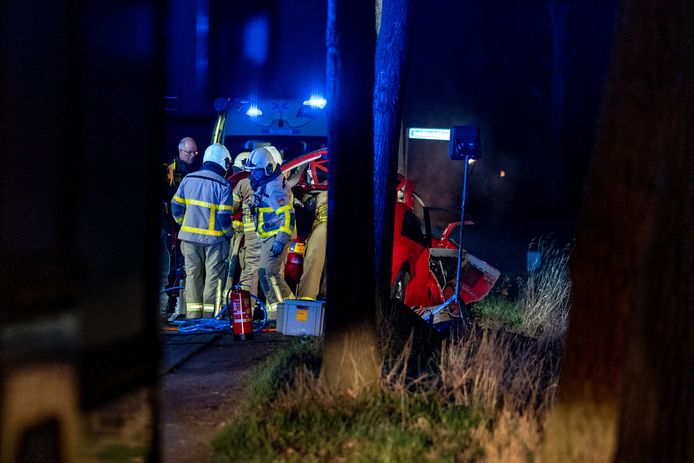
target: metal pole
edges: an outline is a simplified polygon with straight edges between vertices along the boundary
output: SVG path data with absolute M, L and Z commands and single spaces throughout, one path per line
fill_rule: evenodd
M 456 286 L 454 298 L 460 310 L 460 303 L 459 299 L 460 285 L 462 261 L 463 239 L 463 234 L 465 218 L 465 209 L 469 161 L 469 154 L 466 153 L 464 163 L 464 178 L 461 202 L 461 220 L 459 238 L 458 247 L 459 245 L 458 254 L 458 262 L 456 280 Z

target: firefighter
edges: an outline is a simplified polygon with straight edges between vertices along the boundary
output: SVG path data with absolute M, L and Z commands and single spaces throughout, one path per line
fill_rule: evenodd
M 232 233 L 232 196 L 229 182 L 225 178 L 227 169 L 231 166 L 231 157 L 228 151 L 222 144 L 216 143 L 206 149 L 201 170 L 184 178 L 172 200 L 172 211 L 174 218 L 181 226 L 179 237 L 185 262 L 186 278 L 186 318 L 211 318 L 221 305 L 226 263 L 229 252 L 229 239 Z
M 234 214 L 241 212 L 239 221 L 234 220 L 234 236 L 230 253 L 229 275 L 227 279 L 226 292 L 231 289 L 233 278 L 237 265 L 241 267 L 241 274 L 239 280 L 240 287 L 254 295 L 258 295 L 258 272 L 261 243 L 256 233 L 253 216 L 250 210 L 253 200 L 253 192 L 246 172 L 246 176 L 237 181 L 232 193 Z M 235 158 L 233 168 L 236 172 L 234 176 L 239 175 L 245 168 L 243 164 L 251 152 L 242 152 Z
M 259 270 L 259 281 L 266 298 L 268 320 L 277 320 L 277 305 L 284 299 L 295 298 L 283 276 L 285 262 L 289 244 L 295 235 L 295 218 L 292 193 L 276 159 L 282 159 L 275 147 L 270 146 L 255 149 L 245 164 L 251 172 L 250 185 L 254 192 L 252 208 L 255 228 L 261 243 Z
M 196 142 L 190 137 L 185 137 L 178 143 L 178 153 L 171 163 L 162 164 L 164 175 L 162 196 L 163 202 L 162 236 L 168 241 L 166 246 L 169 256 L 169 260 L 167 280 L 167 287 L 175 287 L 177 282 L 182 276 L 183 259 L 180 247 L 180 242 L 177 238 L 179 228 L 171 214 L 171 200 L 182 180 L 187 174 L 195 171 L 195 160 L 198 154 Z M 166 309 L 166 314 L 171 314 L 175 311 L 176 299 L 179 294 L 178 290 L 167 291 L 168 297 Z
M 327 191 L 321 191 L 316 194 L 307 193 L 302 197 L 302 202 L 307 210 L 313 211 L 314 215 L 314 219 L 311 233 L 308 239 L 304 259 L 304 267 L 302 275 L 297 288 L 297 297 L 305 299 L 315 299 L 321 291 L 321 279 L 325 265 L 327 232 L 328 204 L 328 195 Z

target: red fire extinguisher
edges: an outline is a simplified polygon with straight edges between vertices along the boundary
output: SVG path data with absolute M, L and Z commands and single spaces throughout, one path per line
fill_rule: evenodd
M 253 335 L 251 301 L 250 292 L 243 289 L 238 285 L 235 285 L 230 294 L 232 311 L 231 322 L 234 340 L 247 340 L 252 339 Z

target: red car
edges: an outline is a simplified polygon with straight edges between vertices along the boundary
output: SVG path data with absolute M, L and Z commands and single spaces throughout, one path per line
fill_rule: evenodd
M 440 240 L 431 239 L 429 212 L 415 192 L 411 182 L 400 175 L 395 208 L 393 254 L 391 280 L 391 296 L 412 307 L 417 306 L 428 307 L 442 304 L 455 290 L 455 283 L 457 263 L 457 244 L 449 238 L 457 223 L 448 224 Z M 313 190 L 327 190 L 327 149 L 322 149 L 299 157 L 282 165 L 282 169 L 297 194 Z M 499 276 L 499 270 L 464 251 L 465 260 L 462 267 L 460 296 L 465 304 L 481 300 L 489 293 Z M 297 282 L 300 277 L 303 263 L 304 237 L 300 237 L 291 244 L 285 272 L 289 280 Z M 416 203 L 422 206 L 425 228 L 415 212 Z

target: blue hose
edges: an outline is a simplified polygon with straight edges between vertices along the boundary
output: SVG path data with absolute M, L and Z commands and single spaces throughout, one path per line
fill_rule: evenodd
M 229 320 L 222 320 L 223 315 L 229 311 L 230 304 L 228 302 L 214 318 L 202 318 L 179 321 L 173 323 L 178 326 L 178 331 L 183 334 L 198 333 L 209 333 L 231 331 L 231 326 Z M 256 295 L 251 294 L 251 297 L 255 299 L 259 304 L 264 316 L 262 321 L 253 321 L 253 333 L 261 332 L 267 322 L 267 312 L 264 303 L 258 299 Z
M 173 290 L 179 289 L 183 289 L 186 287 L 184 286 L 172 286 L 174 287 L 163 288 L 165 289 L 161 291 L 161 294 L 166 293 Z

